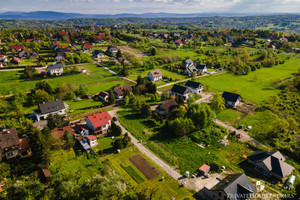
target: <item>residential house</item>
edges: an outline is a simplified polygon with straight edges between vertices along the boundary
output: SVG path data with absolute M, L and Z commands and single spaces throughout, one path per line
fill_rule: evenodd
M 207 68 L 206 64 L 197 64 L 196 68 L 199 73 L 206 73 L 207 72 Z
M 206 196 L 207 198 L 205 199 L 216 200 L 243 200 L 250 199 L 257 191 L 256 189 L 244 173 L 242 174 L 233 174 L 229 175 L 222 180 L 216 179 L 208 183 L 204 186 L 203 192 Z
M 184 74 L 190 76 L 194 73 L 197 73 L 197 70 L 193 65 L 188 67 L 184 70 Z
M 157 81 L 162 80 L 163 76 L 160 70 L 152 70 L 154 71 L 150 71 L 147 76 L 148 76 L 149 80 L 153 81 Z
M 248 44 L 250 42 L 247 38 L 243 38 L 241 41 L 241 43 L 246 44 Z
M 241 96 L 239 94 L 228 92 L 224 91 L 226 92 L 223 92 L 222 96 L 224 99 L 225 105 L 229 107 L 233 107 L 237 106 L 240 102 L 241 100 Z
M 190 92 L 188 88 L 187 87 L 175 84 L 175 86 L 174 84 L 170 92 L 168 93 L 172 96 L 175 95 L 179 95 L 183 97 L 185 101 L 186 100 L 190 97 L 189 96 Z
M 210 166 L 206 165 L 208 164 L 204 164 L 198 169 L 200 174 L 199 175 L 207 176 L 210 170 Z
M 91 44 L 84 44 L 82 48 L 83 52 L 87 52 L 85 53 L 91 52 L 91 51 L 93 47 Z
M 278 40 L 282 43 L 288 43 L 288 39 L 284 37 L 283 37 Z
M 243 44 L 240 42 L 234 42 L 233 44 L 232 42 L 232 47 L 239 47 Z
M 77 124 L 76 126 L 75 124 L 75 131 L 83 137 L 87 136 L 88 134 L 89 136 L 89 130 L 85 125 L 81 125 Z
M 116 47 L 111 46 L 107 48 L 107 52 L 111 54 L 116 54 L 118 52 L 118 48 Z
M 123 66 L 127 66 L 131 63 L 124 57 L 120 57 L 117 59 L 119 63 Z
M 30 51 L 22 49 L 24 50 L 20 51 L 18 55 L 19 55 L 19 58 L 29 58 L 31 54 Z
M 56 62 L 60 62 L 65 60 L 64 56 L 62 56 L 64 55 L 60 53 L 56 53 L 54 57 L 54 59 Z
M 156 112 L 161 115 L 163 115 L 173 112 L 177 109 L 178 105 L 176 101 L 174 100 L 176 99 L 172 99 L 172 100 L 165 101 L 160 104 L 159 105 L 156 109 Z
M 63 74 L 64 68 L 63 70 L 63 65 L 60 63 L 55 63 L 57 64 L 48 65 L 47 71 L 48 75 L 53 76 L 59 76 Z
M 86 138 L 88 142 L 91 147 L 97 146 L 97 138 L 93 135 L 87 135 Z
M 66 115 L 67 105 L 61 100 L 54 100 L 56 101 L 44 102 L 38 105 L 38 109 L 34 110 L 34 114 L 37 120 L 38 121 L 47 119 L 47 117 L 51 114 L 55 115 L 56 114 L 62 115 Z
M 7 55 L 0 55 L 0 62 L 7 62 L 8 60 L 6 56 Z
M 185 85 L 190 91 L 191 92 L 196 94 L 200 94 L 203 89 L 203 85 L 201 83 L 192 81 L 189 80 Z
M 24 49 L 25 49 L 24 45 L 15 45 L 11 46 L 11 49 L 14 51 L 20 51 Z
M 20 62 L 19 58 L 15 57 L 11 59 L 10 62 L 11 64 L 16 65 L 20 64 Z
M 104 111 L 90 115 L 86 117 L 86 123 L 87 127 L 91 130 L 92 133 L 97 134 L 101 134 L 106 133 L 110 130 L 111 124 L 111 120 L 112 118 L 107 111 Z
M 114 88 L 113 92 L 117 100 L 118 99 L 122 99 L 124 96 L 125 90 L 129 90 L 127 91 L 132 92 L 132 89 L 130 85 L 124 85 L 126 86 L 122 86 L 116 87 Z
M 256 152 L 247 157 L 249 163 L 250 163 L 254 165 L 254 169 L 268 177 L 274 177 L 282 181 L 282 180 L 293 172 L 294 168 L 294 167 L 286 163 L 285 160 L 284 156 L 278 151 L 276 151 L 268 153 L 261 151 L 256 151 Z
M 99 50 L 94 50 L 92 54 L 93 54 L 92 57 L 95 58 L 104 58 L 105 56 L 103 52 Z
M 31 148 L 29 141 L 27 137 L 23 137 L 25 138 L 20 138 L 19 140 L 20 146 L 19 151 L 19 155 L 22 157 L 26 157 L 31 156 L 32 153 Z
M 103 101 L 107 102 L 108 101 L 109 93 L 105 92 L 100 92 L 98 96 L 99 96 L 99 100 L 100 99 Z
M 0 132 L 0 155 L 2 155 L 2 158 L 10 159 L 15 157 L 19 155 L 19 151 L 20 145 L 19 138 L 17 132 L 15 128 L 11 128 L 13 129 L 5 129 Z
M 182 66 L 185 68 L 192 66 L 194 66 L 194 64 L 192 60 L 193 59 L 187 59 L 182 62 Z
M 183 44 L 181 40 L 175 40 L 174 43 L 176 46 L 182 46 Z

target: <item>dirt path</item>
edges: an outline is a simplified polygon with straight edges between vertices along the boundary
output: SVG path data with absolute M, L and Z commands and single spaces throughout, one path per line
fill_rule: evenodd
M 133 83 L 136 84 L 136 81 L 132 80 L 117 73 L 107 67 L 103 66 L 100 62 L 96 61 L 93 62 L 107 71 L 118 76 L 123 78 L 123 79 Z
M 137 57 L 146 57 L 150 55 L 147 53 L 145 53 L 139 50 L 133 48 L 127 45 L 124 46 L 117 46 L 117 48 L 121 49 L 121 50 L 130 54 L 132 54 L 136 56 Z

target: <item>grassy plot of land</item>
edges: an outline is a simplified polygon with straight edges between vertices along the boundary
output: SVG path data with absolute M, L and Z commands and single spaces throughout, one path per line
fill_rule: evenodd
M 252 101 L 257 104 L 267 99 L 271 96 L 277 94 L 280 90 L 275 89 L 271 86 L 272 82 L 290 77 L 294 73 L 296 72 L 300 65 L 300 58 L 292 58 L 284 63 L 284 64 L 272 67 L 273 68 L 262 68 L 248 74 L 244 76 L 238 75 L 231 73 L 222 74 L 213 76 L 204 77 L 196 80 L 205 85 L 207 85 L 212 89 L 219 92 L 228 91 L 232 91 L 240 94 L 244 99 Z
M 237 111 L 232 109 L 228 109 L 224 110 L 219 113 L 218 112 L 217 119 L 218 119 L 224 122 L 229 122 L 230 124 L 234 124 L 235 121 L 240 118 L 243 114 L 243 113 Z
M 180 186 L 178 182 L 171 177 L 164 171 L 154 163 L 146 157 L 142 156 L 161 173 L 161 175 L 153 179 L 149 180 L 137 169 L 135 167 L 129 160 L 130 157 L 137 155 L 143 155 L 133 146 L 121 150 L 121 152 L 117 154 L 110 154 L 99 159 L 104 160 L 108 159 L 112 165 L 115 170 L 119 173 L 124 180 L 125 180 L 126 184 L 130 184 L 131 186 L 136 187 L 136 190 L 142 190 L 150 185 L 155 186 L 161 189 L 160 193 L 163 195 L 164 199 L 169 199 L 174 196 L 176 199 L 183 199 L 188 198 L 193 199 L 192 194 L 185 188 Z M 135 172 L 137 174 L 145 181 L 139 184 L 133 179 L 132 175 L 127 172 L 121 165 L 128 167 L 129 165 Z M 159 181 L 162 176 L 164 177 L 164 181 Z M 153 198 L 156 199 L 158 198 Z
M 203 149 L 196 143 L 187 137 L 185 139 L 179 138 L 167 138 L 160 132 L 161 128 L 148 119 L 143 117 L 132 111 L 126 110 L 118 112 L 120 123 L 138 139 L 146 142 L 146 146 L 154 152 L 154 153 L 174 167 L 178 167 L 181 173 L 183 174 L 187 171 L 194 172 L 204 163 L 215 163 L 220 166 L 224 166 L 237 172 L 242 171 L 237 166 L 243 159 L 243 154 L 249 155 L 253 152 L 244 145 L 236 141 L 230 141 L 230 145 L 226 146 L 226 147 L 218 145 L 211 145 Z M 143 132 L 148 129 L 147 133 Z
M 102 68 L 92 64 L 89 65 L 83 65 L 80 67 L 86 68 L 90 74 L 83 74 L 65 75 L 58 77 L 54 77 L 43 79 L 47 80 L 52 87 L 57 87 L 61 85 L 66 82 L 67 83 L 73 83 L 79 85 L 81 84 L 94 85 L 97 83 L 106 83 L 110 81 L 118 80 L 120 78 L 108 72 Z M 0 94 L 5 95 L 10 93 L 8 92 L 18 93 L 16 92 L 29 90 L 34 88 L 36 83 L 41 80 L 24 80 L 20 79 L 22 72 L 20 71 L 0 71 Z M 95 91 L 95 87 L 93 87 L 92 91 Z M 109 89 L 107 86 L 103 89 Z M 99 86 L 99 90 L 101 90 L 101 86 Z
M 132 166 L 125 166 L 122 164 L 119 165 L 134 179 L 137 183 L 141 183 L 144 182 L 144 179 L 136 172 Z

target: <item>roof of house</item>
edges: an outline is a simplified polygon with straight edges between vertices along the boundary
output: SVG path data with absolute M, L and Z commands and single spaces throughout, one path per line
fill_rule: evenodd
M 75 125 L 75 129 L 80 132 L 85 131 L 83 130 L 87 130 L 86 129 L 84 125 L 77 125 L 79 124 Z
M 160 104 L 157 108 L 160 108 L 161 106 L 165 109 L 163 110 L 169 110 L 173 108 L 178 106 L 177 101 L 176 103 L 175 99 L 170 100 L 166 101 L 165 101 Z
M 273 172 L 281 177 L 284 177 L 290 174 L 294 169 L 294 167 L 284 162 L 286 160 L 285 159 L 282 154 L 278 151 L 268 153 L 261 151 L 257 151 L 249 156 L 248 155 L 248 159 L 256 163 L 260 162 L 264 163 L 264 164 L 268 170 Z
M 27 39 L 26 42 L 30 42 L 34 41 L 34 39 Z
M 125 85 L 123 86 L 115 87 L 114 90 L 117 94 L 118 96 L 119 94 L 119 96 L 124 94 L 124 92 L 126 89 L 130 91 L 132 91 L 132 89 L 130 85 Z
M 40 113 L 40 114 L 44 114 L 53 112 L 58 111 L 64 109 L 65 109 L 65 105 L 62 100 L 56 100 L 54 101 L 46 102 L 38 105 Z
M 117 47 L 111 46 L 113 47 L 108 47 L 108 50 L 117 51 L 119 49 Z
M 205 172 L 209 170 L 210 168 L 211 167 L 205 164 L 203 164 L 199 169 L 200 171 Z
M 13 129 L 6 129 L 1 132 L 0 133 L 0 149 L 3 149 L 1 150 L 11 147 L 16 146 L 20 144 L 19 142 L 19 138 L 17 132 L 15 128 L 11 128 Z
M 91 141 L 92 140 L 96 140 L 96 137 L 93 135 L 87 135 L 86 138 Z
M 24 49 L 25 48 L 24 45 L 14 45 L 10 47 L 13 49 Z
M 90 115 L 87 116 L 87 117 L 95 128 L 97 128 L 103 126 L 107 124 L 109 124 L 109 120 L 113 119 L 112 118 L 107 111 L 104 111 Z
M 222 180 L 210 189 L 210 190 L 217 191 L 224 191 L 227 195 L 227 196 L 230 200 L 234 200 L 236 199 L 235 195 L 231 195 L 233 194 L 242 195 L 249 195 L 257 192 L 256 188 L 255 188 L 245 174 L 244 173 L 242 174 L 233 174 L 229 175 Z
M 197 88 L 204 86 L 201 84 L 202 83 L 192 81 L 188 81 L 185 85 L 186 87 Z
M 178 40 L 175 40 L 175 43 L 182 44 L 183 44 L 182 41 Z
M 26 138 L 20 138 L 19 140 L 21 152 L 22 150 L 26 150 L 30 149 L 30 144 L 28 139 Z
M 186 93 L 188 90 L 188 88 L 187 87 L 175 84 L 175 86 L 174 84 L 171 90 L 172 92 L 177 93 L 182 95 Z
M 47 169 L 42 169 L 42 172 L 44 176 L 44 177 L 48 178 L 47 177 L 51 176 L 51 174 L 49 170 Z
M 160 70 L 152 70 L 154 71 L 150 71 L 149 74 L 150 74 L 154 77 L 158 77 L 162 76 L 162 74 Z
M 197 70 L 193 65 L 191 66 L 189 66 L 185 69 L 187 70 L 191 73 L 198 71 Z
M 55 69 L 59 69 L 63 68 L 63 65 L 60 63 L 55 63 L 57 64 L 48 65 L 48 70 Z
M 224 91 L 222 95 L 223 98 L 227 101 L 236 102 L 240 97 L 240 95 L 238 94 Z
M 20 59 L 16 57 L 15 57 L 11 60 L 17 61 L 15 62 L 20 62 Z
M 6 57 L 6 55 L 0 55 L 0 57 Z
M 104 98 L 109 94 L 106 92 L 100 92 L 99 95 L 100 96 Z
M 206 64 L 197 64 L 196 68 L 200 70 L 203 69 L 207 68 L 206 67 Z
M 193 64 L 193 60 L 191 59 L 187 59 L 183 61 L 183 64 Z
M 83 49 L 92 49 L 93 46 L 90 44 L 84 44 Z

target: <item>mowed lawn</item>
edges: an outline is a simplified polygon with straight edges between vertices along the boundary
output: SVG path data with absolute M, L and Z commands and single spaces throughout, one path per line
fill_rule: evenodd
M 295 57 L 288 60 L 283 64 L 270 68 L 262 68 L 248 74 L 244 76 L 240 75 L 236 75 L 232 73 L 228 73 L 212 76 L 205 77 L 197 79 L 196 81 L 200 82 L 204 85 L 208 85 L 212 90 L 219 92 L 227 91 L 232 92 L 239 93 L 244 99 L 249 100 L 257 104 L 267 99 L 271 96 L 276 94 L 280 91 L 271 86 L 272 82 L 279 80 L 285 79 L 292 76 L 300 67 L 300 58 L 295 58 Z
M 81 84 L 85 84 L 88 86 L 92 86 L 90 93 L 100 90 L 104 90 L 109 89 L 109 82 L 121 79 L 119 77 L 108 72 L 102 68 L 97 66 L 93 64 L 88 65 L 82 65 L 79 67 L 88 69 L 89 74 L 80 74 L 66 75 L 58 77 L 45 78 L 44 80 L 48 81 L 51 86 L 55 88 L 58 87 L 64 83 L 73 83 L 79 86 Z M 42 80 L 25 80 L 19 79 L 23 71 L 0 71 L 0 94 L 5 95 L 12 93 L 16 93 L 22 91 L 28 91 L 34 88 L 36 83 Z M 106 83 L 105 87 L 101 88 L 100 83 Z M 119 82 L 116 84 L 121 84 L 124 82 Z M 112 86 L 116 85 L 112 83 Z M 97 85 L 99 86 L 94 86 Z

